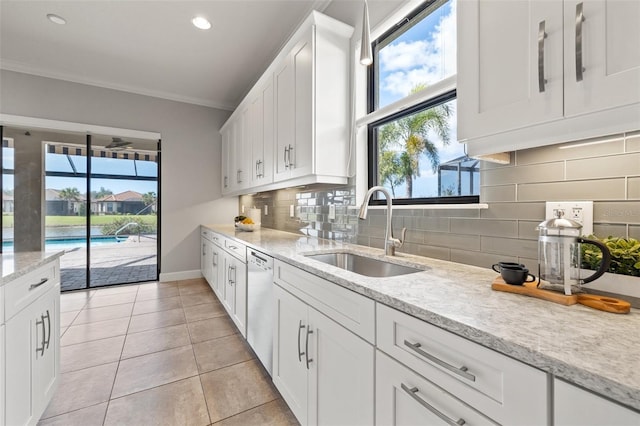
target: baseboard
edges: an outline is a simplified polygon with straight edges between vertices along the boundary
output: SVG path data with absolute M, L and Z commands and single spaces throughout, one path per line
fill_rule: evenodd
M 174 281 L 200 278 L 204 277 L 199 269 L 197 270 L 183 271 L 168 273 L 159 273 L 159 281 L 162 282 Z

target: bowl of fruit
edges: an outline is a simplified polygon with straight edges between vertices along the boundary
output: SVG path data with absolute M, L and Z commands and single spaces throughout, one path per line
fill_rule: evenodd
M 239 216 L 235 217 L 235 224 L 236 228 L 242 231 L 252 231 L 258 228 L 259 228 L 260 224 L 256 224 L 251 218 L 244 216 Z

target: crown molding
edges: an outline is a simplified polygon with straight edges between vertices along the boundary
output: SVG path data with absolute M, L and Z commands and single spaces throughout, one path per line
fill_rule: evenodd
M 214 108 L 229 111 L 235 110 L 235 105 L 210 101 L 206 99 L 184 96 L 173 93 L 152 90 L 126 85 L 117 84 L 66 73 L 60 73 L 36 67 L 19 62 L 10 60 L 2 59 L 0 63 L 0 69 L 64 81 L 93 86 L 146 96 L 185 103 Z

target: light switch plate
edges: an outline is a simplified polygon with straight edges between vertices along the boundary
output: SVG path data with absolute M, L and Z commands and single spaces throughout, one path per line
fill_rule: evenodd
M 336 207 L 334 204 L 330 204 L 329 207 L 328 219 L 331 220 L 335 220 L 336 216 Z
M 569 202 L 546 202 L 546 207 L 545 218 L 548 219 L 554 218 L 557 211 L 562 211 L 565 218 L 571 219 L 583 225 L 582 234 L 587 236 L 593 234 L 593 201 L 571 201 Z

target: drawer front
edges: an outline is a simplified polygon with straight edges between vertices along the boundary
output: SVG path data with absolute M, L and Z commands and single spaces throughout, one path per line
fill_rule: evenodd
M 375 301 L 323 279 L 280 261 L 276 260 L 274 264 L 274 281 L 290 292 L 344 327 L 371 343 L 375 343 Z
M 529 419 L 532 424 L 545 424 L 548 420 L 549 410 L 547 398 L 548 381 L 546 373 L 420 320 L 381 304 L 377 305 L 377 340 L 379 348 L 391 356 L 499 423 L 515 423 L 524 418 Z
M 60 282 L 59 269 L 59 263 L 57 260 L 46 264 L 33 271 L 26 274 L 4 285 L 5 291 L 5 322 L 46 292 Z
M 231 239 L 225 238 L 224 241 L 224 246 L 227 251 L 232 255 L 246 264 L 246 246 L 243 244 Z
M 219 234 L 210 230 L 209 229 L 202 226 L 201 229 L 201 236 L 221 247 L 224 247 L 224 242 L 225 238 Z
M 381 426 L 392 425 L 431 425 L 462 424 L 466 426 L 496 424 L 442 389 L 381 352 L 377 350 L 376 355 L 376 424 Z

